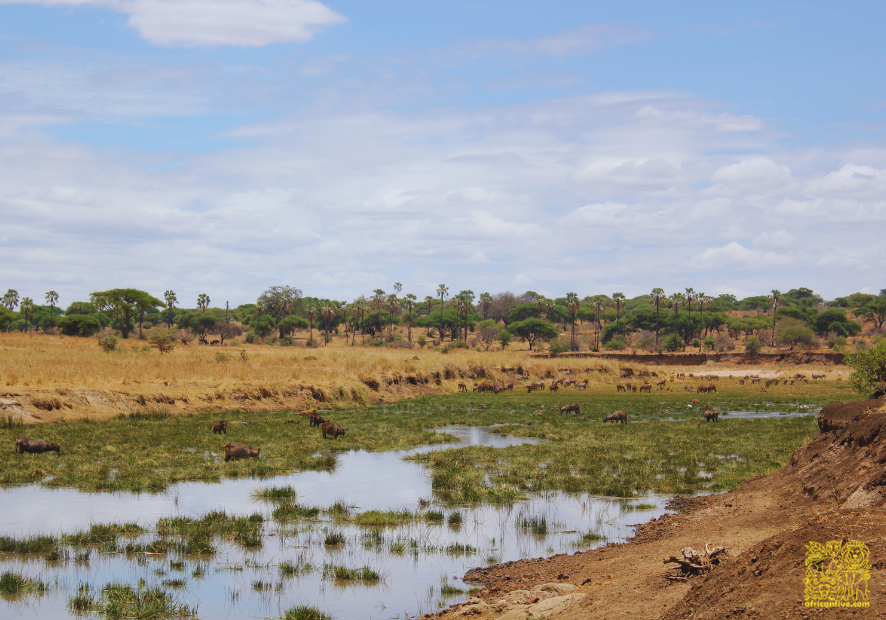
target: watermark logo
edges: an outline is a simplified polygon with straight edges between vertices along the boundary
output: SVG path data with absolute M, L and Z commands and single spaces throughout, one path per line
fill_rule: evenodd
M 805 607 L 869 607 L 868 594 L 868 583 L 870 579 L 871 567 L 869 560 L 869 548 L 863 543 L 856 540 L 847 541 L 830 541 L 826 543 L 810 542 L 806 548 L 804 588 Z

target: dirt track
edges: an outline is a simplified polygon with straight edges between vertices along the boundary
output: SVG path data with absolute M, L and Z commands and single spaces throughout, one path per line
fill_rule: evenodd
M 484 586 L 478 595 L 435 615 L 442 618 L 473 617 L 480 619 L 526 620 L 527 614 L 552 620 L 611 619 L 744 618 L 748 619 L 863 618 L 886 617 L 886 474 L 886 403 L 882 399 L 830 405 L 819 414 L 820 433 L 795 452 L 789 464 L 770 476 L 757 478 L 732 493 L 678 501 L 679 514 L 666 515 L 641 527 L 631 541 L 587 552 L 520 561 L 469 571 L 464 580 Z M 870 608 L 807 608 L 803 606 L 806 545 L 813 541 L 822 543 L 843 538 L 862 540 L 871 551 Z M 665 581 L 663 558 L 678 555 L 685 546 L 704 551 L 706 545 L 725 545 L 730 556 L 708 574 L 680 582 Z

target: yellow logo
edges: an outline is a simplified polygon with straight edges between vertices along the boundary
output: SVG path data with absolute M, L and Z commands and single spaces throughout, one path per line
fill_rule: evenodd
M 868 594 L 868 585 L 871 569 L 868 546 L 859 541 L 851 540 L 844 543 L 840 541 L 830 541 L 825 544 L 810 542 L 806 548 L 804 588 L 805 607 L 869 607 Z

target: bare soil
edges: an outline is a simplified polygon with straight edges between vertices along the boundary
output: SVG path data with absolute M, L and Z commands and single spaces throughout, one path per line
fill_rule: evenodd
M 477 595 L 435 615 L 441 618 L 474 617 L 479 619 L 524 620 L 529 616 L 560 620 L 587 619 L 628 619 L 729 618 L 740 619 L 875 618 L 886 617 L 886 465 L 886 401 L 882 399 L 828 405 L 819 414 L 820 432 L 794 453 L 789 464 L 772 475 L 755 478 L 738 490 L 720 495 L 679 499 L 672 504 L 679 510 L 639 527 L 629 543 L 608 545 L 596 550 L 507 563 L 468 571 L 464 581 L 483 586 Z M 857 539 L 869 546 L 871 565 L 870 608 L 805 608 L 803 602 L 806 544 L 843 539 Z M 664 558 L 678 555 L 686 546 L 702 552 L 706 545 L 727 547 L 728 557 L 706 574 L 680 582 L 666 581 Z

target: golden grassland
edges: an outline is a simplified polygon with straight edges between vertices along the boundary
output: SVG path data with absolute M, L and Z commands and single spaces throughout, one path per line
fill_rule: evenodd
M 29 423 L 86 418 L 101 419 L 158 407 L 171 413 L 225 411 L 229 410 L 268 411 L 288 409 L 357 407 L 424 395 L 456 393 L 463 382 L 471 389 L 477 381 L 493 380 L 520 386 L 534 380 L 564 377 L 589 381 L 591 386 L 615 383 L 623 367 L 642 368 L 639 364 L 605 357 L 534 359 L 527 350 L 483 351 L 456 349 L 446 353 L 432 349 L 347 346 L 344 338 L 335 338 L 328 347 L 312 348 L 241 344 L 231 346 L 179 345 L 169 354 L 161 354 L 142 339 L 120 340 L 117 351 L 105 353 L 93 338 L 17 333 L 0 333 L 0 413 Z M 717 366 L 656 368 L 659 375 L 666 376 L 674 372 L 711 372 Z M 749 372 L 743 367 L 723 366 L 739 376 Z M 834 376 L 846 368 L 820 368 Z

